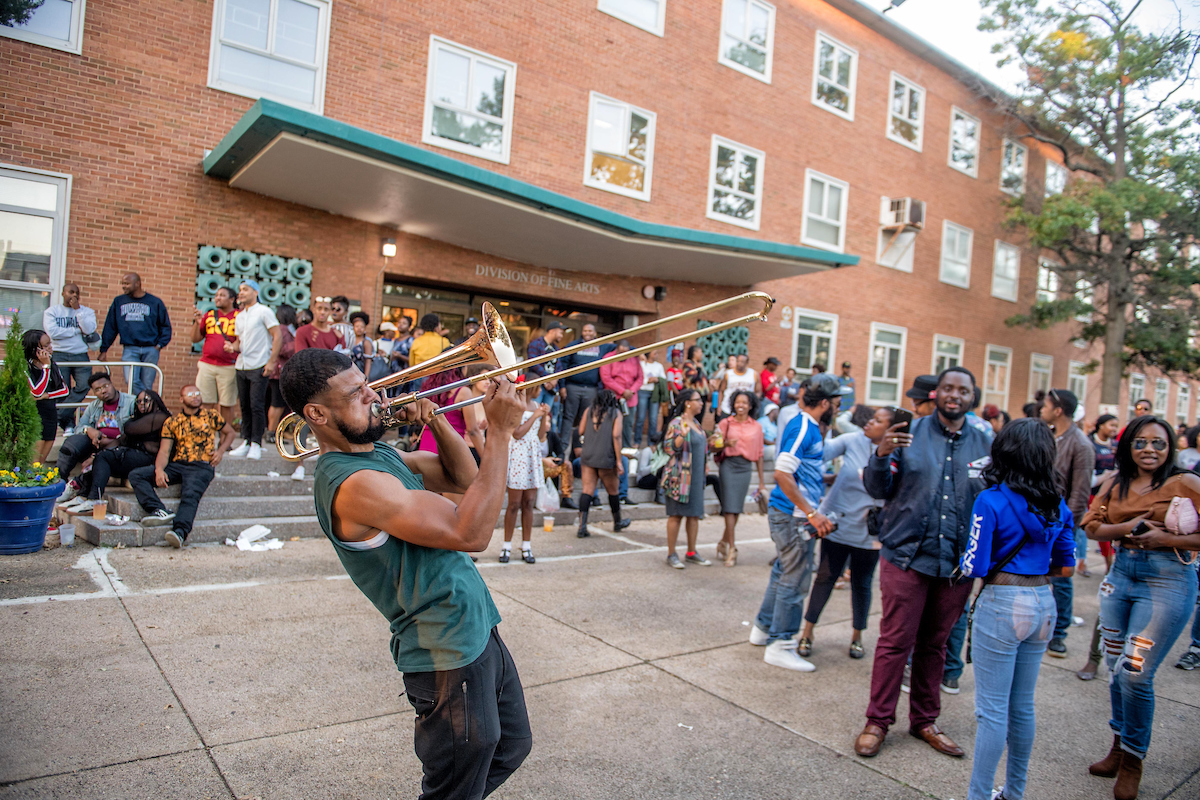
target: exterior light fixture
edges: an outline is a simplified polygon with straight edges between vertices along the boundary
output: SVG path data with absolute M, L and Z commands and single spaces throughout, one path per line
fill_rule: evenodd
M 386 238 L 382 240 L 382 253 L 383 257 L 388 258 L 395 257 L 397 253 L 397 249 L 396 240 L 393 238 Z

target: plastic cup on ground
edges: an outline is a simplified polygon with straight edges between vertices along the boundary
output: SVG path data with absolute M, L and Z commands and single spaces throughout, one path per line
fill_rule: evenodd
M 552 514 L 545 514 L 543 521 L 543 528 L 545 532 L 552 532 L 554 528 L 554 518 Z

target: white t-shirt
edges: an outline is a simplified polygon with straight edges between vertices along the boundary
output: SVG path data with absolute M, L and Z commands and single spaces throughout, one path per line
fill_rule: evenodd
M 241 349 L 234 367 L 239 370 L 259 369 L 266 365 L 272 349 L 273 341 L 271 330 L 279 324 L 273 312 L 260 302 L 239 312 L 235 320 L 235 334 L 239 340 Z
M 736 391 L 743 390 L 755 395 L 757 380 L 757 372 L 753 369 L 747 368 L 746 372 L 740 376 L 734 369 L 725 371 L 726 390 L 722 396 L 720 408 L 721 412 L 727 414 L 731 413 L 730 399 Z
M 666 378 L 665 370 L 662 364 L 656 361 L 654 362 L 642 361 L 641 365 L 643 370 L 644 382 L 641 389 L 647 391 L 653 390 L 657 384 L 658 380 Z

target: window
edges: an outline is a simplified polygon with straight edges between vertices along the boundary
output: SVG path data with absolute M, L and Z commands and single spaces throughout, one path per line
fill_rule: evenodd
M 42 327 L 42 313 L 51 303 L 62 283 L 71 183 L 69 176 L 39 171 L 0 167 L 0 334 L 11 326 L 13 313 L 19 315 L 25 330 Z
M 821 248 L 840 252 L 844 251 L 844 242 L 848 187 L 846 183 L 810 170 L 806 170 L 806 190 L 805 213 L 801 238 L 802 243 Z
M 0 35 L 10 38 L 78 54 L 82 53 L 81 42 L 85 5 L 85 0 L 45 0 L 42 4 L 35 9 L 30 17 L 24 24 L 13 26 L 0 26 Z
M 1003 145 L 1000 185 L 1002 191 L 1018 196 L 1024 192 L 1026 165 L 1027 148 L 1011 140 L 1005 139 Z
M 1053 358 L 1051 356 L 1033 353 L 1030 362 L 1030 376 L 1028 396 L 1029 401 L 1033 401 L 1038 392 L 1049 392 L 1052 387 Z
M 584 181 L 585 185 L 646 201 L 650 200 L 653 142 L 655 114 L 592 92 L 590 101 L 586 164 Z
M 454 44 L 436 37 L 431 38 L 422 142 L 503 163 L 509 163 L 515 76 L 516 65 Z
M 1067 386 L 1068 390 L 1075 394 L 1080 403 L 1084 403 L 1087 392 L 1087 375 L 1085 371 L 1085 363 L 1077 361 L 1070 361 L 1069 366 Z
M 770 83 L 775 13 L 775 6 L 758 0 L 723 0 L 722 32 L 718 62 L 754 78 Z
M 1177 425 L 1187 425 L 1190 414 L 1190 384 L 1182 383 L 1177 386 L 1176 417 Z
M 895 405 L 899 404 L 902 394 L 902 383 L 904 372 L 904 355 L 907 332 L 906 328 L 876 323 L 871 324 L 870 372 L 868 377 L 867 394 L 868 402 L 877 402 Z
M 1075 288 L 1075 299 L 1089 308 L 1094 307 L 1094 297 L 1095 289 L 1093 284 L 1085 279 L 1080 278 L 1076 281 Z M 1074 318 L 1078 321 L 1089 324 L 1092 320 L 1092 312 L 1089 310 L 1084 310 Z
M 755 230 L 759 230 L 762 189 L 761 180 L 764 156 L 760 151 L 714 136 L 712 146 L 708 207 L 706 215 L 710 218 Z
M 833 367 L 835 356 L 838 316 L 798 307 L 794 312 L 794 324 L 795 334 L 792 364 L 797 371 L 807 373 L 814 363 L 823 363 L 828 370 Z
M 1134 373 L 1129 376 L 1128 389 L 1129 393 L 1128 400 L 1128 419 L 1132 419 L 1134 415 L 1134 409 L 1135 405 L 1139 399 L 1143 399 L 1145 394 L 1145 377 L 1141 374 Z
M 1052 269 L 1058 265 L 1044 259 L 1039 262 L 1036 302 L 1053 302 L 1057 300 L 1060 286 L 1059 274 Z
M 1007 410 L 1010 379 L 1010 368 L 1012 356 L 1011 348 L 1004 347 L 988 344 L 987 349 L 984 377 L 983 396 L 982 404 L 994 404 L 1003 410 Z
M 814 81 L 812 102 L 848 120 L 853 120 L 857 57 L 857 52 L 818 32 L 815 56 Z
M 995 247 L 992 289 L 992 296 L 1015 302 L 1017 298 L 1017 287 L 1019 272 L 1019 263 L 1020 253 L 1017 247 L 997 240 Z
M 1156 416 L 1164 417 L 1167 410 L 1169 391 L 1169 381 L 1164 378 L 1157 378 L 1155 384 L 1155 391 L 1153 401 L 1153 411 Z
M 325 0 L 215 0 L 208 86 L 254 99 L 263 97 L 319 113 L 323 110 L 326 56 L 329 26 L 329 3 Z
M 1068 177 L 1068 171 L 1064 166 L 1050 160 L 1046 160 L 1046 167 L 1044 191 L 1046 197 L 1062 193 L 1065 189 Z
M 941 281 L 959 287 L 968 288 L 970 284 L 970 267 L 973 237 L 973 230 L 944 220 L 943 229 L 943 237 L 939 277 Z
M 663 36 L 666 0 L 599 0 L 598 9 L 619 19 L 656 35 Z
M 937 334 L 934 338 L 932 369 L 933 374 L 938 375 L 944 370 L 952 366 L 960 366 L 963 362 L 964 339 Z
M 949 166 L 971 177 L 978 177 L 978 159 L 980 144 L 980 120 L 957 108 L 952 108 L 950 140 Z
M 894 141 L 918 151 L 922 150 L 922 139 L 924 108 L 924 89 L 896 74 L 891 73 L 891 89 L 887 136 Z

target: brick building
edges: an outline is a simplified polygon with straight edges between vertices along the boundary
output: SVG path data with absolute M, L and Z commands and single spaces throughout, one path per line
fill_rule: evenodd
M 1069 386 L 1085 395 L 1090 417 L 1098 412 L 1099 377 L 1082 369 L 1096 354 L 1073 343 L 1074 325 L 1041 332 L 1005 327 L 1004 319 L 1027 308 L 1037 292 L 1066 291 L 1001 219 L 1011 192 L 1036 199 L 1062 187 L 1066 173 L 981 97 L 982 78 L 855 0 L 572 0 L 558 3 L 353 0 L 129 0 L 119 3 L 48 0 L 25 27 L 0 29 L 0 239 L 6 255 L 0 277 L 2 307 L 39 312 L 67 279 L 81 285 L 85 302 L 103 313 L 122 273 L 135 269 L 171 309 L 177 338 L 162 356 L 170 395 L 194 370 L 186 339 L 203 247 L 312 262 L 311 293 L 347 295 L 377 320 L 437 310 L 452 329 L 488 299 L 499 307 L 518 341 L 554 317 L 596 322 L 603 331 L 683 310 L 754 287 L 778 300 L 771 322 L 749 330 L 752 363 L 774 354 L 804 370 L 817 358 L 853 362 L 861 399 L 896 401 L 914 375 L 961 362 L 984 382 L 988 399 L 1016 414 L 1038 387 Z M 1172 420 L 1194 420 L 1192 384 L 1154 374 L 1131 376 L 1120 407 L 1145 394 Z

